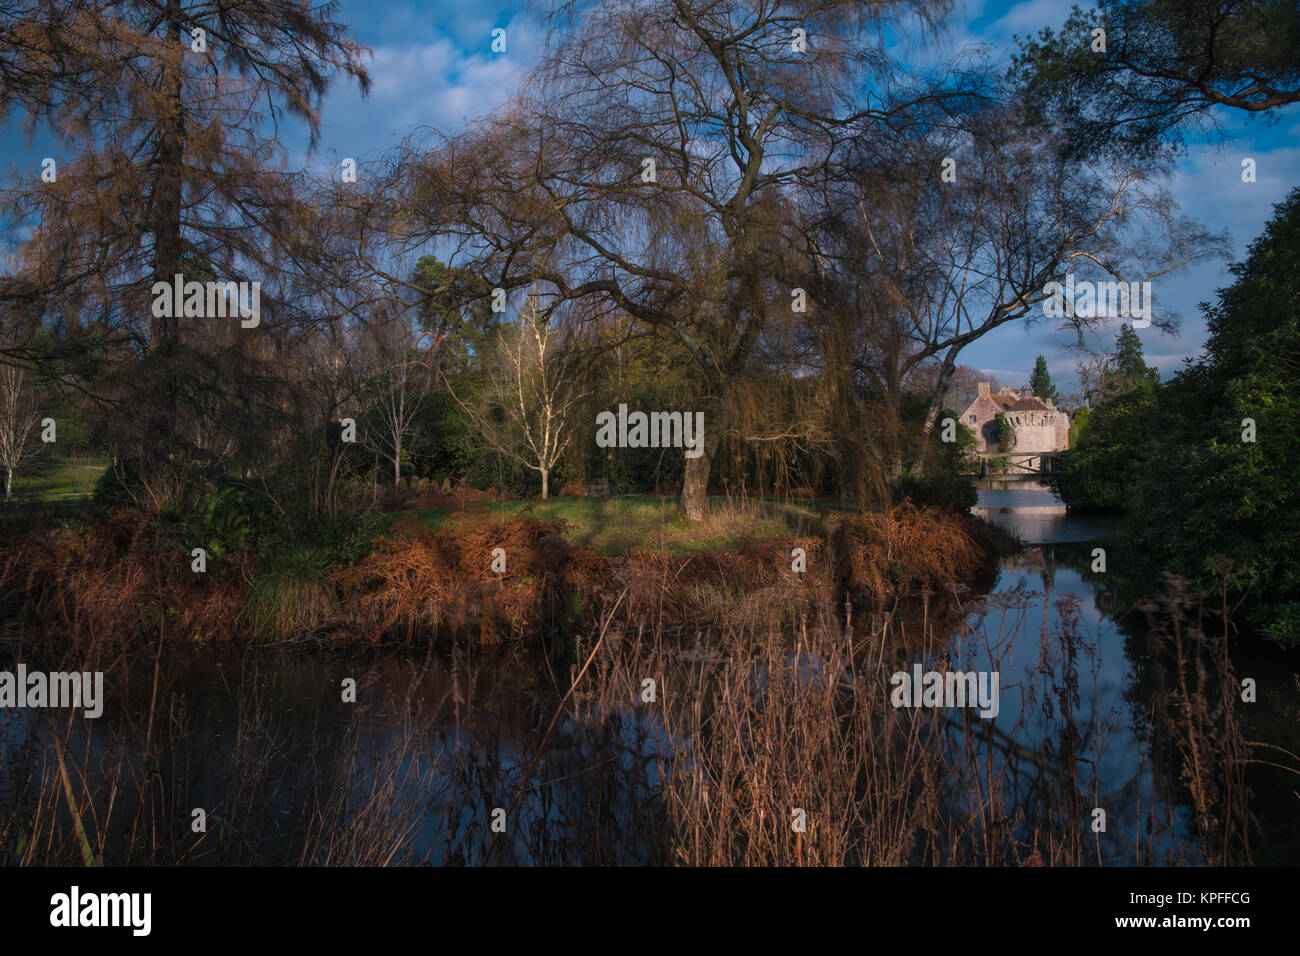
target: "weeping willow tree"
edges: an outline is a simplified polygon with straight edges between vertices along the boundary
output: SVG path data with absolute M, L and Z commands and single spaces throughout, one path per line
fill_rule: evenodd
M 931 90 L 916 91 L 878 103 L 845 93 L 888 84 L 885 24 L 909 15 L 929 24 L 941 19 L 949 4 L 936 0 L 864 5 L 854 0 L 784 0 L 767 4 L 725 4 L 709 0 L 618 0 L 597 4 L 576 1 L 559 4 L 549 22 L 546 51 L 525 95 L 467 131 L 402 164 L 415 203 L 400 219 L 405 241 L 440 236 L 462 249 L 462 262 L 504 290 L 537 280 L 561 298 L 592 299 L 677 342 L 687 362 L 692 407 L 707 419 L 703 454 L 685 459 L 681 509 L 689 521 L 703 520 L 713 464 L 722 436 L 745 431 L 730 420 L 735 390 L 761 361 L 765 337 L 779 324 L 806 321 L 790 311 L 792 281 L 785 275 L 798 197 L 813 181 L 839 171 L 837 151 L 851 129 L 887 138 L 891 126 L 934 100 Z M 791 438 L 813 440 L 805 429 Z
M 727 396 L 728 432 L 721 437 L 719 472 L 730 488 L 733 483 L 762 495 L 786 496 L 798 488 L 823 489 L 835 468 L 835 449 L 824 391 L 817 379 L 797 380 L 781 374 L 765 375 L 751 374 L 734 383 Z

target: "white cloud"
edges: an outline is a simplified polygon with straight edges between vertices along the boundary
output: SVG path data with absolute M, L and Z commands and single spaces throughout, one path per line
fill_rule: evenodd
M 987 376 L 998 379 L 1000 384 L 1016 387 L 1027 383 L 1029 378 L 1029 371 L 1017 369 L 980 368 Z
M 372 83 L 369 96 L 363 99 L 355 84 L 337 83 L 328 94 L 323 108 L 319 155 L 367 156 L 394 147 L 415 129 L 427 126 L 450 132 L 501 104 L 514 92 L 535 61 L 539 47 L 537 33 L 521 18 L 507 24 L 507 52 L 499 54 L 491 52 L 491 29 L 498 22 L 488 15 L 466 15 L 438 26 L 451 29 L 455 36 L 435 35 L 423 42 L 389 43 L 374 46 L 369 71 Z M 306 136 L 286 137 L 300 163 Z M 400 15 L 397 22 L 415 32 L 418 20 Z M 431 32 L 425 24 L 421 33 Z

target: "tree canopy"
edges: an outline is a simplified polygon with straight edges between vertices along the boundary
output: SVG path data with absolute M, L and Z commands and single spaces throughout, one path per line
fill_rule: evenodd
M 1300 13 L 1294 0 L 1099 0 L 1095 8 L 1083 10 L 1076 5 L 1060 31 L 1045 27 L 1036 37 L 1020 38 L 1011 74 L 1039 119 L 1060 126 L 1073 151 L 1093 154 L 1122 147 L 1150 156 L 1165 142 L 1180 143 L 1186 131 L 1214 126 L 1216 109 L 1257 115 L 1300 100 Z

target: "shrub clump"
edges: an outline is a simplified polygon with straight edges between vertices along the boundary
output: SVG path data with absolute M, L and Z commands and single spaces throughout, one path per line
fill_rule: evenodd
M 335 572 L 331 579 L 339 590 L 347 622 L 371 637 L 404 635 L 409 641 L 418 633 L 476 633 L 484 644 L 498 642 L 502 634 L 533 635 L 572 624 L 575 610 L 595 608 L 600 590 L 609 582 L 605 564 L 595 553 L 572 545 L 562 538 L 563 522 L 545 522 L 521 513 L 498 525 L 487 524 L 453 531 L 428 529 L 416 516 L 407 512 L 358 565 Z M 505 571 L 493 571 L 494 550 L 504 550 Z
M 908 500 L 884 512 L 856 514 L 843 520 L 833 533 L 842 586 L 852 594 L 878 600 L 894 593 L 939 592 L 949 585 L 970 581 L 980 571 L 991 555 L 974 530 L 969 519 L 939 508 L 918 508 Z

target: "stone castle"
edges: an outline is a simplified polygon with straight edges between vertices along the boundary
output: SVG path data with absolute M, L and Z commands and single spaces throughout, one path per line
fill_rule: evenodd
M 980 454 L 994 454 L 1001 450 L 1026 453 L 1063 451 L 1069 447 L 1069 415 L 1057 409 L 1052 401 L 1044 401 L 1034 396 L 1029 385 L 1019 388 L 1003 387 L 999 393 L 991 393 L 989 382 L 981 382 L 978 386 L 978 395 L 961 416 L 961 422 L 976 434 Z M 1012 429 L 1012 440 L 1010 449 L 999 449 L 996 415 L 1003 412 Z

